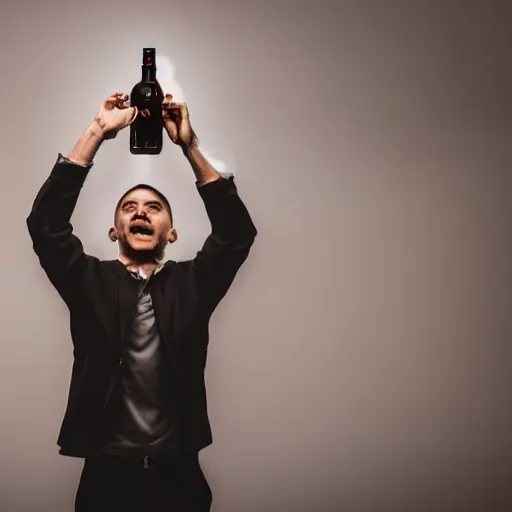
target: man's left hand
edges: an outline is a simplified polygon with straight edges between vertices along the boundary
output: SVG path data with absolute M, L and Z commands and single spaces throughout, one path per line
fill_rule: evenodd
M 164 126 L 172 142 L 180 146 L 185 151 L 198 143 L 197 138 L 191 126 L 189 116 L 188 108 L 186 103 L 177 103 L 172 101 L 173 98 L 171 94 L 167 94 L 162 104 Z

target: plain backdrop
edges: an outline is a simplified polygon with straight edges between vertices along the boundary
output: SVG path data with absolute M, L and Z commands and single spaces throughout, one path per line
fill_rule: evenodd
M 0 147 L 1 212 L 0 505 L 1 512 L 71 511 L 83 460 L 58 456 L 56 440 L 67 397 L 72 358 L 68 312 L 39 266 L 25 224 L 35 196 L 60 153 L 69 152 L 105 97 L 115 91 L 129 92 L 139 79 L 142 48 L 150 45 L 173 64 L 175 88 L 182 87 L 194 127 L 206 152 L 236 174 L 239 191 L 260 232 L 250 256 L 212 319 L 207 381 L 214 444 L 200 454 L 214 497 L 212 512 L 500 512 L 510 510 L 511 454 L 511 215 L 511 5 L 507 1 L 221 0 L 43 2 L 1 0 L 0 41 L 2 52 Z M 142 180 L 162 190 L 172 202 L 180 238 L 166 256 L 178 260 L 193 257 L 210 230 L 188 163 L 168 139 L 158 158 L 130 155 L 127 130 L 101 147 L 71 222 L 89 254 L 113 260 L 118 250 L 107 238 L 116 201 L 127 188 Z

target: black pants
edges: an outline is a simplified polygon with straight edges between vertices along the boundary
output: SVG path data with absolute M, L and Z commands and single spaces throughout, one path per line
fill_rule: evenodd
M 86 459 L 79 483 L 75 501 L 75 512 L 209 512 L 212 500 L 211 491 L 200 466 L 197 454 L 189 455 L 158 461 L 149 460 L 146 464 L 142 458 L 133 459 L 124 457 L 105 456 L 98 460 Z

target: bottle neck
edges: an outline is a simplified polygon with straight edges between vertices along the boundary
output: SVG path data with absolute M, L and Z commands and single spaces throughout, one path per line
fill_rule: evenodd
M 145 82 L 156 82 L 156 66 L 152 65 L 151 66 L 143 65 L 142 66 L 142 81 Z

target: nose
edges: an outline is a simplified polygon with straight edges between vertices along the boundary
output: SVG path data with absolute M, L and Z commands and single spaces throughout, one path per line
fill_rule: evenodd
M 136 213 L 135 217 L 142 218 L 149 218 L 149 212 L 146 206 L 140 206 L 136 208 Z

